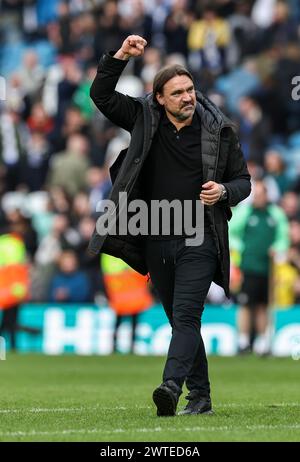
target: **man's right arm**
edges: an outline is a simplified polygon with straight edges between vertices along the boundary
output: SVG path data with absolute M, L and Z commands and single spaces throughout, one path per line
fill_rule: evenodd
M 126 66 L 130 57 L 142 56 L 146 42 L 142 37 L 136 36 L 129 36 L 123 43 L 121 48 L 113 55 L 109 53 L 104 55 L 101 59 L 97 70 L 97 74 L 92 84 L 90 91 L 90 96 L 99 110 L 110 120 L 115 124 L 129 131 L 132 130 L 139 110 L 141 106 L 138 102 L 129 96 L 121 94 L 115 90 L 117 83 L 122 72 Z

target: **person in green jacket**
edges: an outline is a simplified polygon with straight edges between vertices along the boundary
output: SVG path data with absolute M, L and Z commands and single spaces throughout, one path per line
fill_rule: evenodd
M 239 335 L 238 342 L 238 349 L 240 353 L 254 351 L 259 354 L 266 354 L 270 352 L 270 347 L 268 337 L 268 319 L 269 289 L 272 260 L 277 256 L 286 253 L 289 247 L 288 226 L 288 221 L 283 210 L 279 206 L 269 203 L 266 186 L 263 181 L 259 180 L 254 183 L 253 204 L 241 204 L 237 207 L 230 223 L 229 232 L 231 250 L 238 252 L 240 256 L 240 269 L 242 273 L 242 284 L 237 300 L 240 305 L 238 320 Z M 253 331 L 254 336 L 250 335 Z

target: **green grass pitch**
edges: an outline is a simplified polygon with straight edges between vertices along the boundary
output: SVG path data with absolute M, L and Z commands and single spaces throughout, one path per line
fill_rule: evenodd
M 8 354 L 7 361 L 0 361 L 0 441 L 144 441 L 200 442 L 207 441 L 300 441 L 300 361 L 294 361 L 290 358 L 259 358 L 252 356 L 227 358 L 210 356 L 209 361 L 213 403 L 215 412 L 214 416 L 181 416 L 158 418 L 151 398 L 153 389 L 160 384 L 164 358 L 124 355 L 82 357 L 71 355 L 60 356 L 24 355 Z M 185 405 L 185 391 L 180 399 L 178 410 Z

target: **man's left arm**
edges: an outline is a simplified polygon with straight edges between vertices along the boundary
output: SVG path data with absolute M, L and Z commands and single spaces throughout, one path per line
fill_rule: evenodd
M 227 199 L 221 202 L 230 207 L 235 206 L 249 195 L 251 191 L 251 184 L 250 179 L 251 179 L 241 148 L 236 132 L 232 131 L 232 135 L 227 162 L 222 181 L 222 183 L 225 187 L 227 192 Z

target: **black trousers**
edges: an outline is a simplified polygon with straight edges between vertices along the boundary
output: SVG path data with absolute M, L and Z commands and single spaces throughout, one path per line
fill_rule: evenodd
M 208 396 L 210 392 L 210 387 L 206 354 L 201 333 L 201 318 L 204 307 L 204 302 L 215 273 L 218 263 L 217 250 L 212 234 L 206 233 L 204 241 L 201 246 L 185 246 L 185 238 L 166 240 L 153 240 L 147 239 L 145 253 L 151 279 L 158 293 L 172 328 L 172 336 L 163 375 L 163 382 L 172 378 L 181 388 L 186 381 L 187 390 L 198 390 L 202 396 Z

